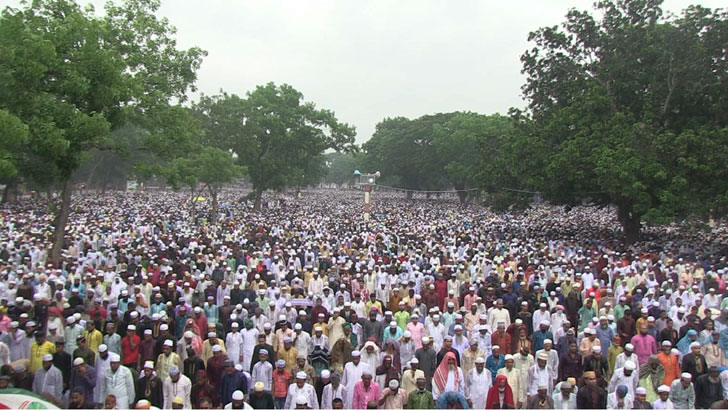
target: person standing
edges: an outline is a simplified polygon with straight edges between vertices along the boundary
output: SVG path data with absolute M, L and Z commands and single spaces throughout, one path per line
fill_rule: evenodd
M 110 354 L 110 368 L 106 370 L 100 388 L 100 397 L 105 399 L 107 396 L 112 395 L 116 397 L 116 401 L 121 408 L 128 408 L 132 406 L 135 395 L 134 381 L 130 369 L 121 365 L 121 359 L 119 355 L 115 354 Z
M 35 372 L 33 383 L 33 392 L 40 395 L 50 401 L 57 404 L 61 404 L 62 393 L 64 388 L 63 381 L 63 377 L 59 369 L 53 365 L 53 354 L 47 353 L 42 358 L 42 367 Z
M 597 385 L 596 374 L 594 371 L 588 371 L 584 373 L 584 379 L 585 385 L 580 388 L 577 393 L 577 408 L 582 409 L 599 409 L 606 408 L 607 404 L 607 395 L 606 390 Z
M 181 374 L 179 367 L 175 365 L 170 366 L 168 373 L 170 375 L 164 380 L 163 385 L 164 408 L 172 408 L 172 403 L 175 398 L 182 398 L 183 402 L 183 408 L 188 409 L 192 409 L 191 400 L 191 393 L 192 385 L 190 379 Z

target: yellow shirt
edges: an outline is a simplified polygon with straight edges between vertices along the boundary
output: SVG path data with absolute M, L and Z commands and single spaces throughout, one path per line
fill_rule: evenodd
M 34 372 L 42 367 L 42 359 L 45 354 L 54 354 L 56 351 L 55 345 L 49 341 L 45 341 L 42 345 L 38 346 L 37 342 L 33 342 L 31 346 L 31 352 L 29 370 L 32 372 Z
M 97 354 L 99 345 L 103 344 L 103 335 L 98 329 L 94 329 L 94 330 L 90 332 L 85 330 L 84 334 L 88 347 Z
M 285 369 L 291 372 L 297 365 L 296 360 L 298 355 L 298 351 L 295 347 L 291 347 L 288 351 L 284 348 L 279 350 L 277 354 L 277 359 L 284 360 L 286 364 Z

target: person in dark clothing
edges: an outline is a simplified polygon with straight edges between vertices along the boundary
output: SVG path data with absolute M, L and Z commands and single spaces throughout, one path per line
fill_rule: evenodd
M 271 409 L 275 408 L 274 399 L 272 393 L 265 391 L 263 382 L 256 382 L 253 388 L 253 392 L 249 395 L 248 402 L 254 409 Z
M 184 360 L 183 367 L 183 374 L 189 378 L 193 386 L 196 384 L 196 380 L 199 370 L 205 371 L 205 364 L 203 359 L 196 355 L 195 349 L 191 348 L 187 348 L 187 353 L 188 357 Z
M 88 401 L 82 388 L 76 388 L 71 392 L 70 399 L 68 406 L 68 409 L 92 409 L 96 407 Z
M 250 367 L 249 372 L 253 373 L 252 372 L 254 365 L 260 361 L 259 356 L 260 350 L 267 350 L 269 353 L 267 359 L 275 369 L 275 352 L 273 346 L 266 343 L 266 334 L 261 332 L 258 336 L 258 344 L 254 348 L 251 358 L 252 358 Z
M 723 399 L 723 388 L 718 367 L 712 365 L 708 370 L 707 374 L 703 374 L 698 377 L 694 386 L 695 390 L 696 404 L 696 408 L 707 409 L 712 408 L 713 404 Z
M 80 389 L 84 392 L 84 396 L 89 400 L 93 400 L 93 394 L 96 383 L 95 374 L 96 376 L 96 369 L 85 363 L 79 358 L 73 368 L 69 382 L 69 389 L 72 391 Z
M 457 366 L 460 366 L 460 355 L 458 351 L 452 347 L 453 337 L 449 335 L 445 337 L 441 350 L 437 354 L 436 359 L 436 363 L 439 367 L 440 362 L 442 361 L 446 354 L 450 352 L 454 353 L 456 360 Z
M 219 407 L 219 403 L 217 401 L 219 396 L 207 379 L 207 376 L 205 370 L 198 370 L 196 376 L 196 382 L 191 389 L 191 401 L 193 408 L 201 408 L 200 404 L 203 398 L 208 397 L 214 406 L 215 407 Z
M 64 392 L 68 387 L 72 370 L 72 359 L 71 355 L 64 351 L 65 343 L 62 339 L 55 342 L 56 351 L 53 355 L 53 365 L 61 371 L 63 378 L 64 388 Z
M 558 372 L 558 380 L 567 380 L 570 376 L 578 380 L 581 378 L 582 372 L 582 357 L 575 342 L 571 342 L 568 347 L 569 347 L 568 353 L 562 355 L 559 361 Z
M 153 374 L 154 367 L 154 363 L 150 361 L 144 363 L 143 375 L 136 383 L 136 395 L 135 402 L 144 399 L 149 401 L 151 405 L 158 408 L 162 408 L 164 404 L 163 392 L 161 379 Z
M 22 364 L 14 366 L 14 372 L 11 377 L 14 387 L 24 389 L 29 391 L 33 391 L 33 386 L 34 374 L 27 369 L 26 365 Z
M 595 409 L 606 408 L 607 404 L 607 393 L 605 389 L 597 385 L 597 374 L 593 371 L 588 371 L 584 373 L 584 385 L 578 391 L 576 399 L 577 403 L 577 408 L 582 409 Z
M 701 347 L 699 342 L 693 342 L 690 347 L 691 352 L 683 357 L 681 368 L 683 372 L 691 373 L 692 377 L 692 380 L 697 380 L 699 376 L 708 373 L 708 367 L 705 357 L 700 353 Z
M 587 372 L 592 371 L 596 373 L 597 383 L 600 387 L 606 387 L 609 374 L 608 362 L 602 353 L 600 346 L 594 346 L 592 355 L 587 356 L 584 362 L 583 367 L 584 375 Z
M 362 320 L 360 323 L 362 327 L 362 341 L 364 342 L 368 341 L 372 336 L 376 340 L 381 340 L 383 336 L 384 330 L 384 326 L 382 322 L 377 320 L 377 310 L 372 309 L 369 314 L 369 321 Z
M 226 361 L 224 365 L 224 373 L 221 379 L 219 389 L 220 405 L 223 407 L 232 401 L 232 395 L 236 390 L 240 390 L 247 395 L 248 386 L 248 382 L 246 377 L 243 373 L 236 370 L 233 365 L 232 361 Z
M 428 337 L 422 337 L 422 348 L 416 350 L 415 355 L 419 362 L 419 367 L 424 373 L 428 386 L 428 390 L 431 390 L 431 386 L 434 373 L 437 367 L 437 355 L 432 346 L 432 340 Z

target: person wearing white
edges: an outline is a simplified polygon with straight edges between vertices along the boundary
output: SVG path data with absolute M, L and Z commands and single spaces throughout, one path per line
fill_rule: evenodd
M 551 395 L 553 391 L 553 386 L 552 382 L 556 379 L 553 369 L 547 365 L 548 355 L 543 352 L 537 356 L 537 363 L 530 368 L 528 372 L 527 393 L 530 396 L 538 394 L 538 386 L 545 385 L 548 387 L 547 394 Z
M 163 382 L 164 409 L 172 409 L 172 402 L 176 397 L 180 397 L 184 400 L 183 409 L 191 409 L 191 391 L 192 385 L 190 379 L 184 375 L 181 374 L 179 368 L 173 365 L 169 370 L 169 376 Z
M 243 361 L 242 364 L 244 369 L 249 369 L 252 361 L 252 355 L 256 345 L 259 332 L 253 325 L 252 321 L 246 319 L 246 327 L 241 330 L 242 342 Z
M 669 399 L 670 388 L 666 385 L 662 385 L 658 387 L 658 393 L 660 397 L 652 403 L 653 409 L 658 410 L 671 410 L 675 409 L 674 405 Z
M 294 409 L 296 406 L 296 402 L 295 398 L 301 396 L 306 398 L 309 409 L 319 409 L 318 401 L 314 387 L 311 385 L 306 383 L 306 372 L 298 372 L 296 375 L 296 381 L 289 386 L 284 407 L 286 409 Z
M 613 374 L 608 387 L 608 392 L 613 393 L 617 390 L 618 386 L 623 385 L 627 387 L 629 396 L 634 397 L 635 391 L 639 386 L 639 372 L 635 371 L 637 366 L 631 361 L 627 361 L 624 366 L 624 367 L 616 369 Z
M 344 367 L 344 372 L 342 378 L 342 384 L 346 387 L 347 396 L 344 402 L 344 408 L 351 408 L 353 400 L 354 388 L 356 383 L 361 380 L 361 377 L 366 370 L 372 371 L 367 364 L 361 362 L 361 356 L 359 351 L 352 351 L 352 362 L 348 362 Z
M 48 396 L 60 400 L 63 389 L 63 377 L 61 371 L 52 364 L 53 358 L 52 354 L 45 354 L 42 359 L 42 367 L 35 372 L 33 383 L 33 392 L 45 397 Z
M 104 343 L 97 348 L 99 352 L 96 356 L 95 362 L 96 380 L 96 386 L 100 386 L 104 379 L 106 372 L 111 366 L 111 353 L 109 353 L 108 348 Z M 95 403 L 103 403 L 106 397 L 101 397 L 101 392 L 99 388 L 95 388 Z
M 628 360 L 634 363 L 636 367 L 639 367 L 639 364 L 637 355 L 633 353 L 634 347 L 630 342 L 625 345 L 625 350 L 617 356 L 615 363 L 615 369 L 623 367 Z
M 616 410 L 620 409 L 631 410 L 633 406 L 633 398 L 630 394 L 626 394 L 621 400 L 621 406 L 620 403 L 620 399 L 616 391 L 608 394 L 607 409 L 612 410 Z
M 332 409 L 332 403 L 333 399 L 338 398 L 345 402 L 347 398 L 347 390 L 345 386 L 340 383 L 340 376 L 336 373 L 331 376 L 331 383 L 324 386 L 320 406 L 321 409 Z M 334 387 L 334 383 L 338 384 Z
M 468 373 L 465 386 L 465 397 L 472 403 L 471 408 L 480 409 L 486 408 L 485 407 L 487 395 L 492 383 L 492 376 L 490 371 L 484 368 L 485 361 L 482 357 L 478 357 L 475 361 L 475 367 Z
M 271 364 L 267 359 L 267 357 L 268 353 L 266 349 L 261 349 L 259 353 L 261 356 L 265 355 L 266 359 L 258 361 L 253 367 L 251 377 L 253 383 L 258 382 L 262 382 L 266 391 L 272 391 L 272 386 L 273 368 Z
M 309 333 L 302 330 L 302 326 L 301 323 L 296 323 L 294 330 L 295 332 L 293 336 L 294 340 L 294 347 L 298 350 L 299 354 L 303 354 L 307 357 L 312 349 L 311 342 L 311 337 Z
M 227 354 L 228 358 L 234 362 L 234 364 L 243 364 L 243 353 L 242 348 L 243 338 L 240 332 L 238 331 L 239 325 L 236 321 L 231 324 L 231 332 L 226 335 L 225 341 L 225 345 L 227 350 Z
M 246 402 L 244 401 L 245 397 L 241 390 L 237 390 L 233 392 L 232 397 L 232 401 L 224 406 L 224 409 L 233 409 L 234 402 L 242 402 L 242 408 L 246 410 L 253 410 L 252 406 Z
M 130 370 L 126 367 L 121 365 L 120 360 L 120 356 L 116 354 L 111 354 L 111 363 L 109 368 L 105 371 L 103 380 L 100 387 L 96 386 L 101 390 L 99 396 L 105 399 L 109 395 L 115 395 L 117 403 L 121 408 L 128 408 L 133 404 L 135 397 L 135 390 L 134 381 Z
M 524 380 L 521 370 L 515 367 L 514 356 L 509 354 L 505 356 L 505 367 L 498 370 L 497 375 L 504 375 L 507 377 L 508 383 L 512 390 L 514 400 L 516 405 L 519 403 L 526 403 L 527 398 L 526 396 Z

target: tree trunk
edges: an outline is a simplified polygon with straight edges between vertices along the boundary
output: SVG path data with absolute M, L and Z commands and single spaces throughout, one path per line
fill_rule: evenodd
M 256 190 L 255 192 L 254 211 L 259 212 L 261 211 L 262 201 L 263 190 Z
M 72 189 L 72 183 L 69 178 L 64 181 L 61 193 L 61 205 L 56 217 L 54 224 L 53 243 L 51 250 L 50 259 L 56 266 L 60 261 L 65 237 L 65 230 L 70 212 Z
M 217 222 L 218 214 L 218 194 L 216 189 L 210 188 L 209 187 L 209 191 L 211 199 L 211 207 L 210 224 L 214 226 Z
M 623 228 L 623 239 L 626 244 L 631 244 L 639 240 L 641 223 L 640 225 L 641 215 L 633 211 L 631 206 L 625 205 L 619 205 L 617 208 L 618 219 Z
M 12 177 L 8 182 L 3 192 L 2 201 L 3 204 L 8 203 L 13 195 L 17 198 L 18 177 Z
M 468 197 L 468 191 L 464 191 L 465 187 L 462 185 L 454 185 L 455 190 L 459 200 L 461 206 L 464 206 Z

